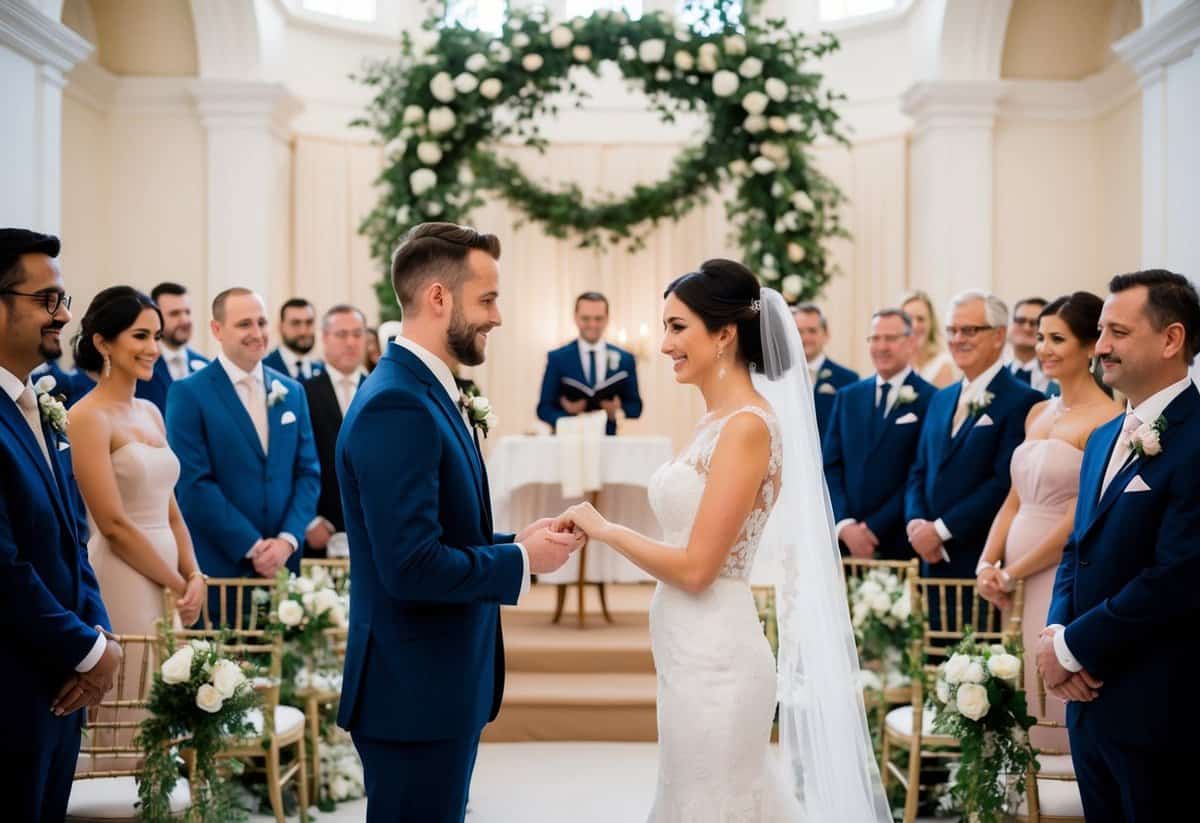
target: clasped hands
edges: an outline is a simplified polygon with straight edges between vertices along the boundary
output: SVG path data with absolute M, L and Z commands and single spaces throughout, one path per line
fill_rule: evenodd
M 1057 630 L 1052 627 L 1045 627 L 1040 634 L 1036 651 L 1036 664 L 1048 692 L 1065 701 L 1090 702 L 1096 698 L 1103 683 L 1084 669 L 1073 673 L 1062 666 L 1054 649 L 1054 636 Z
M 918 555 L 927 563 L 934 564 L 944 561 L 943 552 L 943 542 L 933 521 L 922 519 L 915 519 L 908 522 L 906 528 L 906 534 L 911 545 Z
M 291 544 L 279 537 L 263 538 L 257 541 L 252 548 L 250 558 L 257 574 L 265 578 L 273 578 L 284 565 L 293 552 Z
M 556 518 L 544 518 L 529 525 L 515 539 L 526 548 L 530 563 L 530 571 L 535 574 L 552 572 L 562 566 L 572 553 L 584 545 L 590 537 L 599 537 L 611 524 L 589 503 L 580 503 L 572 506 Z
M 103 633 L 107 639 L 104 651 L 100 659 L 88 672 L 72 674 L 60 689 L 51 705 L 51 712 L 57 716 L 66 716 L 81 708 L 99 705 L 105 695 L 112 687 L 123 656 L 121 648 L 115 637 L 97 625 L 97 630 Z

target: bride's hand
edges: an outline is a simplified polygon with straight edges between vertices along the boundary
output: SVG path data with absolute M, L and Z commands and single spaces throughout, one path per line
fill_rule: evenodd
M 551 528 L 555 531 L 565 531 L 573 529 L 580 531 L 593 538 L 602 539 L 601 535 L 612 526 L 590 503 L 585 502 L 571 506 L 568 510 L 558 517 Z

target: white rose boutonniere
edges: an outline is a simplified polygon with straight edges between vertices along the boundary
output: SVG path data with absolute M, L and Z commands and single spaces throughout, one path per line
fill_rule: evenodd
M 979 397 L 969 402 L 968 407 L 968 414 L 973 417 L 978 416 L 987 408 L 991 405 L 995 395 L 985 390 Z
M 288 389 L 278 380 L 272 380 L 269 391 L 266 398 L 268 408 L 272 407 L 287 397 L 288 393 Z
M 820 371 L 818 375 L 819 380 L 827 380 L 833 377 L 833 373 L 831 369 L 825 368 Z
M 616 351 L 609 351 L 607 358 L 608 362 L 607 364 L 609 372 L 614 372 L 619 368 L 620 362 L 620 353 Z
M 54 376 L 49 375 L 42 375 L 33 386 L 41 418 L 54 430 L 61 434 L 66 432 L 68 421 L 67 410 L 65 406 L 65 396 L 60 394 L 56 396 L 49 393 L 57 386 Z
M 1162 452 L 1161 436 L 1167 426 L 1165 418 L 1160 415 L 1154 422 L 1144 424 L 1135 431 L 1130 441 L 1130 449 L 1140 457 L 1144 459 L 1156 456 Z
M 898 388 L 895 405 L 906 405 L 915 402 L 918 398 L 917 392 L 913 386 L 909 385 L 903 385 Z
M 480 431 L 485 438 L 493 427 L 498 424 L 498 418 L 492 410 L 489 400 L 481 394 L 472 395 L 464 394 L 460 395 L 460 406 L 465 410 L 472 426 Z

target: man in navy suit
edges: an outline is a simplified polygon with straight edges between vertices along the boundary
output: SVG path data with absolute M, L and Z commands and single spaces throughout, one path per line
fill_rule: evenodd
M 175 383 L 168 396 L 166 421 L 168 441 L 182 464 L 176 491 L 179 506 L 190 529 L 199 564 L 213 577 L 272 577 L 285 564 L 292 572 L 299 572 L 299 542 L 314 517 L 320 488 L 320 470 L 303 386 L 261 362 L 267 346 L 267 320 L 262 298 L 246 288 L 232 288 L 217 294 L 212 307 L 212 331 L 220 346 L 220 355 L 202 370 Z
M 617 433 L 617 415 L 620 410 L 626 418 L 635 419 L 642 414 L 642 401 L 638 390 L 635 359 L 631 353 L 603 340 L 609 319 L 609 305 L 606 297 L 598 292 L 585 292 L 576 299 L 574 318 L 579 332 L 578 339 L 550 352 L 541 387 L 537 412 L 539 418 L 553 427 L 561 417 L 578 415 L 590 408 L 587 397 L 572 400 L 563 395 L 563 378 L 569 378 L 589 387 L 594 387 L 624 371 L 628 378 L 621 383 L 619 393 L 612 398 L 600 400 L 598 406 L 607 412 L 608 418 L 606 429 L 608 436 Z
M 1186 278 L 1161 269 L 1115 276 L 1102 312 L 1096 352 L 1104 371 L 1103 381 L 1129 398 L 1126 414 L 1097 429 L 1086 444 L 1073 530 L 1058 569 L 1046 624 L 1036 651 L 1037 666 L 1051 694 L 1066 700 L 1072 758 L 1088 823 L 1158 821 L 1192 819 L 1186 809 L 1194 806 L 1191 768 L 1200 721 L 1192 701 L 1200 674 L 1196 632 L 1200 617 L 1200 486 L 1195 477 L 1200 461 L 1200 395 L 1187 370 L 1200 348 L 1200 297 Z
M 810 382 L 813 386 L 815 410 L 820 438 L 824 439 L 832 412 L 836 393 L 841 389 L 859 380 L 858 373 L 835 362 L 826 356 L 824 351 L 829 341 L 828 323 L 820 308 L 815 303 L 801 303 L 792 306 L 792 313 L 801 337 L 809 370 Z
M 205 367 L 210 360 L 188 346 L 193 331 L 192 310 L 190 299 L 186 288 L 178 283 L 164 282 L 153 287 L 150 296 L 158 306 L 163 318 L 163 325 L 159 346 L 161 355 L 154 365 L 152 379 L 148 381 L 138 381 L 135 396 L 152 401 L 165 416 L 167 394 L 173 383 Z
M 29 377 L 36 365 L 61 356 L 60 333 L 72 317 L 57 261 L 59 238 L 22 229 L 0 228 L 0 622 L 6 638 L 0 649 L 0 703 L 4 708 L 4 730 L 0 737 L 0 796 L 6 819 L 26 821 L 62 821 L 66 813 L 81 739 L 84 706 L 95 706 L 110 688 L 121 659 L 120 647 L 106 638 L 109 621 L 94 574 L 87 559 L 87 516 L 73 476 L 65 430 L 40 403 Z
M 266 356 L 263 364 L 302 383 L 322 372 L 325 364 L 319 359 L 310 356 L 315 344 L 316 310 L 312 303 L 302 298 L 293 298 L 286 301 L 280 308 L 280 345 Z
M 550 519 L 531 524 L 518 535 L 494 532 L 485 466 L 478 445 L 479 420 L 468 423 L 452 369 L 483 363 L 488 334 L 502 322 L 498 307 L 500 243 L 495 236 L 445 222 L 414 226 L 393 257 L 391 279 L 405 317 L 403 329 L 356 395 L 340 431 L 336 459 L 351 553 L 351 611 L 339 724 L 350 731 L 364 766 L 368 821 L 462 822 L 480 733 L 499 710 L 504 680 L 504 658 L 498 604 L 514 604 L 528 586 L 530 573 L 545 573 L 561 566 L 579 543 L 573 535 L 549 532 Z
M 823 445 L 825 472 L 839 540 L 844 550 L 855 557 L 900 560 L 913 556 L 905 534 L 904 493 L 929 403 L 936 389 L 913 371 L 910 364 L 916 348 L 911 318 L 900 309 L 883 309 L 873 316 L 868 344 L 877 373 L 838 392 Z
M 937 392 L 930 403 L 906 493 L 907 536 L 914 550 L 922 558 L 922 576 L 973 579 L 991 525 L 1011 486 L 1010 462 L 1013 451 L 1024 439 L 1025 420 L 1031 407 L 1045 397 L 1016 380 L 1002 362 L 1008 316 L 1006 305 L 996 297 L 983 291 L 967 291 L 953 299 L 947 335 L 953 359 L 964 376 L 962 380 Z

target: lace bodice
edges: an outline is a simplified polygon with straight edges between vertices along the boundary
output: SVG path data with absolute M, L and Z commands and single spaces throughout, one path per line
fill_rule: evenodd
M 753 413 L 766 422 L 770 435 L 770 461 L 753 508 L 749 514 L 721 570 L 721 576 L 742 579 L 749 578 L 762 533 L 773 507 L 780 486 L 782 469 L 782 443 L 776 418 L 770 411 L 753 405 L 742 407 L 721 418 L 705 417 L 699 422 L 695 436 L 686 448 L 671 461 L 658 468 L 651 477 L 648 489 L 649 501 L 663 531 L 665 542 L 674 545 L 685 545 L 689 538 L 705 488 L 713 455 L 725 424 L 738 413 Z

